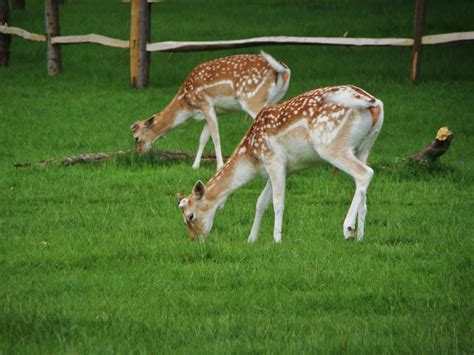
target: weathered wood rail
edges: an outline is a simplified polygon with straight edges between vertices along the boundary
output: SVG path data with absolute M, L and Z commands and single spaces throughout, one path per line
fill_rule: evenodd
M 308 37 L 272 36 L 233 40 L 209 41 L 170 41 L 151 43 L 151 3 L 159 3 L 161 0 L 120 0 L 130 4 L 131 8 L 130 23 L 130 40 L 122 40 L 96 34 L 60 36 L 59 29 L 58 3 L 63 3 L 57 0 L 45 0 L 45 31 L 46 35 L 33 33 L 21 28 L 8 26 L 2 16 L 4 12 L 8 18 L 8 1 L 0 0 L 0 34 L 8 36 L 15 35 L 28 40 L 46 42 L 48 50 L 48 73 L 53 76 L 62 72 L 60 50 L 61 45 L 92 43 L 117 48 L 130 49 L 130 83 L 132 87 L 141 88 L 148 86 L 149 80 L 150 52 L 166 52 L 204 51 L 239 48 L 268 45 L 331 45 L 354 46 L 403 46 L 413 47 L 410 77 L 413 83 L 417 82 L 420 76 L 421 56 L 423 46 L 466 41 L 474 41 L 474 31 L 447 33 L 423 36 L 423 27 L 425 15 L 425 0 L 416 0 L 414 32 L 414 38 L 359 38 L 337 37 Z M 8 39 L 0 41 L 0 45 L 7 48 L 0 48 L 0 53 L 9 53 L 9 43 Z
M 330 45 L 353 46 L 413 46 L 414 40 L 410 38 L 361 38 L 339 37 L 299 37 L 277 36 L 259 37 L 239 40 L 217 41 L 189 42 L 181 42 L 170 41 L 147 44 L 147 51 L 160 51 L 164 52 L 169 51 L 175 52 L 184 51 L 212 50 L 237 48 L 267 45 Z M 427 45 L 456 42 L 474 40 L 474 31 L 470 32 L 462 32 L 425 36 L 422 37 L 422 44 Z

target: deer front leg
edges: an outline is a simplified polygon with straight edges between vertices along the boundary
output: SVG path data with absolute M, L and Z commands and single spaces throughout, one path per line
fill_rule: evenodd
M 268 206 L 272 199 L 272 185 L 270 180 L 268 180 L 265 187 L 259 197 L 257 201 L 256 207 L 256 211 L 253 224 L 250 235 L 248 239 L 248 243 L 253 243 L 257 240 L 260 226 L 262 218 Z
M 193 169 L 198 169 L 200 166 L 200 162 L 202 155 L 204 149 L 210 137 L 210 132 L 207 123 L 205 123 L 199 140 L 199 146 L 198 150 L 196 154 L 195 160 L 192 166 Z
M 211 105 L 207 110 L 204 110 L 204 114 L 206 118 L 208 128 L 214 144 L 217 163 L 217 170 L 223 166 L 223 159 L 220 142 L 220 137 L 218 127 L 217 117 L 214 109 Z
M 281 243 L 282 226 L 284 207 L 285 188 L 286 182 L 286 168 L 284 164 L 280 163 L 273 163 L 267 170 L 269 174 L 271 182 L 274 212 L 274 233 L 273 238 L 275 243 Z

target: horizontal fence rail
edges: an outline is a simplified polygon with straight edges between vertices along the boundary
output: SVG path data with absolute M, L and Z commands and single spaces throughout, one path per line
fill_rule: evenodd
M 222 41 L 190 41 L 186 42 L 178 41 L 171 41 L 152 43 L 147 45 L 147 51 L 190 51 L 237 48 L 264 45 L 332 45 L 355 46 L 413 46 L 414 40 L 409 38 L 359 38 L 337 37 L 300 37 L 273 36 L 269 37 L 261 37 L 245 39 Z M 422 44 L 437 44 L 470 40 L 474 40 L 474 31 L 470 32 L 463 32 L 426 36 L 422 37 Z
M 266 45 L 333 45 L 356 46 L 409 46 L 413 45 L 413 39 L 385 38 L 378 39 L 374 38 L 321 37 L 298 37 L 276 36 L 260 37 L 245 39 L 218 41 L 204 41 L 200 42 L 196 41 L 171 41 L 152 43 L 147 45 L 147 51 L 187 51 L 210 50 L 237 48 Z
M 95 34 L 89 34 L 85 35 L 79 35 L 63 36 L 51 37 L 51 44 L 70 44 L 91 43 L 98 44 L 111 47 L 120 48 L 125 48 L 125 49 L 130 47 L 129 41 L 117 39 L 112 38 L 101 35 Z
M 9 35 L 15 35 L 31 41 L 40 41 L 44 42 L 46 41 L 46 37 L 45 35 L 28 32 L 28 31 L 21 28 L 15 27 L 10 27 L 6 25 L 0 25 L 0 33 L 1 33 Z
M 362 38 L 340 37 L 306 37 L 284 36 L 268 36 L 234 40 L 212 41 L 169 41 L 150 43 L 147 44 L 146 49 L 151 52 L 156 51 L 168 52 L 171 51 L 193 51 L 226 49 L 247 47 L 265 45 L 332 45 L 355 46 L 413 46 L 414 41 L 410 38 Z M 51 38 L 51 44 L 69 44 L 92 43 L 112 47 L 125 49 L 130 47 L 129 41 L 118 39 L 96 34 L 89 34 L 85 35 L 57 36 Z M 466 41 L 474 41 L 474 31 L 460 32 L 422 36 L 422 45 L 430 45 Z M 16 35 L 28 40 L 46 42 L 46 36 L 41 34 L 32 33 L 22 28 L 0 25 L 0 33 Z
M 463 32 L 449 33 L 433 35 L 423 36 L 422 39 L 422 45 L 430 45 L 447 43 L 454 42 L 466 41 L 470 41 L 474 40 L 474 30 L 469 32 Z

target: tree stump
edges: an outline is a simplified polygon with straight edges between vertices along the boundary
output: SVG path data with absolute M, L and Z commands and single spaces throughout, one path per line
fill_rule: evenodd
M 410 163 L 416 163 L 421 164 L 432 163 L 445 153 L 448 149 L 450 145 L 451 141 L 453 137 L 453 133 L 447 127 L 443 127 L 438 130 L 436 137 L 428 146 L 418 153 L 410 157 L 409 160 Z

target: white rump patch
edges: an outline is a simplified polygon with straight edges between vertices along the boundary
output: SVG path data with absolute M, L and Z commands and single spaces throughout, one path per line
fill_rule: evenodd
M 275 71 L 279 72 L 279 73 L 288 71 L 289 70 L 282 65 L 270 55 L 269 54 L 264 52 L 265 51 L 261 51 L 260 53 L 262 57 L 266 60 Z
M 341 105 L 346 107 L 355 108 L 368 108 L 374 105 L 369 102 L 363 98 L 358 99 L 354 96 L 358 94 L 352 90 L 345 91 L 340 91 L 333 93 L 328 93 L 325 98 L 325 101 L 328 102 Z

